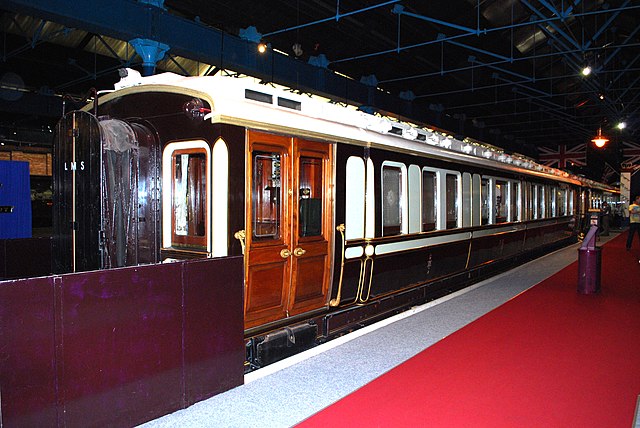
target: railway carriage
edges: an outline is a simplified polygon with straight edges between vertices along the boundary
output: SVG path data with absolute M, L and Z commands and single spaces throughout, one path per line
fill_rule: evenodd
M 245 255 L 244 316 L 248 369 L 260 367 L 358 327 L 467 286 L 471 282 L 575 239 L 586 215 L 589 195 L 615 193 L 612 189 L 474 141 L 457 139 L 439 130 L 365 113 L 349 106 L 236 77 L 183 77 L 168 73 L 147 77 L 125 76 L 113 91 L 101 94 L 92 106 L 66 114 L 58 125 L 55 150 L 54 243 L 55 272 L 81 271 L 185 259 Z

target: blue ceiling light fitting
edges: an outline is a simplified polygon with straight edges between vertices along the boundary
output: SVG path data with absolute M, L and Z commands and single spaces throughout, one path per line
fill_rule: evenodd
M 254 26 L 250 26 L 242 30 L 241 28 L 239 31 L 239 37 L 244 40 L 250 41 L 251 42 L 260 43 L 262 38 L 262 33 L 258 32 L 256 27 Z
M 170 47 L 167 45 L 153 40 L 138 38 L 129 41 L 143 61 L 143 76 L 149 76 L 154 74 L 155 69 L 157 62 L 163 59 Z
M 376 76 L 374 75 L 369 75 L 365 76 L 361 76 L 360 83 L 370 87 L 376 87 L 378 84 L 378 80 Z
M 239 30 L 239 37 L 244 40 L 257 44 L 257 50 L 260 54 L 264 54 L 267 50 L 269 46 L 261 41 L 263 36 L 260 32 L 258 32 L 256 26 L 251 26 Z
M 324 54 L 320 54 L 316 56 L 310 56 L 308 60 L 308 64 L 322 68 L 328 68 L 328 66 L 330 62 Z
M 416 99 L 416 96 L 413 91 L 409 90 L 405 91 L 403 91 L 398 94 L 399 98 L 404 100 L 407 101 L 412 101 Z

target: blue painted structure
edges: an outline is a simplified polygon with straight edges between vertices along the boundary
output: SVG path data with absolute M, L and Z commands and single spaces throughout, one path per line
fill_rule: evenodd
M 132 2 L 127 0 L 71 2 L 60 0 L 6 0 L 6 7 L 27 14 L 56 22 L 71 28 L 82 28 L 88 31 L 121 40 L 132 40 L 138 38 L 152 40 L 169 47 L 171 53 L 254 76 L 259 78 L 332 98 L 349 99 L 356 103 L 376 106 L 376 110 L 393 111 L 406 116 L 412 116 L 409 106 L 396 96 L 379 91 L 375 88 L 341 76 L 326 68 L 329 59 L 317 59 L 316 63 L 310 64 L 271 51 L 266 55 L 256 55 L 256 42 L 225 33 L 215 28 L 173 15 L 149 2 Z
M 29 238 L 32 236 L 32 215 L 31 208 L 30 187 L 29 162 L 7 161 L 0 161 L 0 239 Z

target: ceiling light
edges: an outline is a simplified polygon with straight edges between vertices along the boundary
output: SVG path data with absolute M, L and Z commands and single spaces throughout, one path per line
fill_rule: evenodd
M 600 100 L 604 100 L 605 96 L 602 94 L 600 94 L 599 97 Z
M 602 135 L 601 128 L 599 128 L 598 133 L 595 138 L 591 140 L 597 146 L 595 147 L 601 148 L 605 146 L 605 145 L 609 140 L 609 139 Z
M 590 75 L 592 70 L 591 67 L 587 66 L 585 66 L 581 71 L 584 76 L 586 76 Z

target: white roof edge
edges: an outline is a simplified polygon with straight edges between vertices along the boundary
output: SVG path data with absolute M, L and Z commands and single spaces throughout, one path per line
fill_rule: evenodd
M 614 191 L 611 187 L 586 178 L 575 176 L 561 170 L 542 165 L 526 157 L 515 154 L 508 154 L 493 146 L 465 138 L 462 142 L 443 132 L 435 131 L 427 126 L 420 126 L 389 117 L 376 116 L 360 111 L 354 105 L 338 105 L 325 98 L 309 94 L 299 94 L 275 85 L 259 83 L 258 79 L 249 77 L 203 76 L 187 77 L 168 72 L 143 78 L 133 72 L 115 85 L 118 90 L 101 97 L 100 101 L 115 98 L 124 94 L 152 89 L 179 92 L 184 88 L 190 93 L 199 93 L 210 101 L 213 109 L 209 118 L 232 117 L 247 123 L 273 124 L 282 128 L 300 129 L 340 141 L 352 141 L 379 147 L 393 147 L 411 152 L 430 155 L 476 165 L 487 165 L 504 170 Z M 271 104 L 245 99 L 246 89 L 274 97 Z M 277 106 L 279 98 L 300 103 L 300 110 Z M 393 127 L 399 129 L 399 135 L 391 133 Z M 296 126 L 290 126 L 294 118 Z

